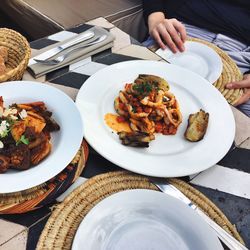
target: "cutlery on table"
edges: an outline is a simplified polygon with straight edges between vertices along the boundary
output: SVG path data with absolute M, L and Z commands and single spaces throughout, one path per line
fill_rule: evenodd
M 64 50 L 68 49 L 84 41 L 86 41 L 94 37 L 95 35 L 96 34 L 92 31 L 88 31 L 81 34 L 75 38 L 67 42 L 49 50 L 33 58 L 35 61 L 38 60 L 47 60 L 55 56 Z
M 172 196 L 180 200 L 196 211 L 215 232 L 217 236 L 229 249 L 236 250 L 249 250 L 245 246 L 238 241 L 215 222 L 209 217 L 200 209 L 194 204 L 193 204 L 191 200 L 187 197 L 179 190 L 165 179 L 150 178 L 150 180 L 157 188 L 163 192 Z
M 82 45 L 78 47 L 74 47 L 70 49 L 68 49 L 66 53 L 55 58 L 51 59 L 49 58 L 44 60 L 40 59 L 34 58 L 35 61 L 42 64 L 51 65 L 55 65 L 60 63 L 64 61 L 71 53 L 76 51 L 90 46 L 101 42 L 105 40 L 107 37 L 107 35 L 103 35 L 98 37 L 97 38 L 90 42 Z

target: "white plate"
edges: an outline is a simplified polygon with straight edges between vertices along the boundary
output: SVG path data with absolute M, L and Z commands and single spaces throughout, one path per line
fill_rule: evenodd
M 197 42 L 186 41 L 185 44 L 185 52 L 180 52 L 174 53 L 168 48 L 164 50 L 160 49 L 157 50 L 156 53 L 157 54 L 172 64 L 180 66 L 190 70 L 198 74 L 206 79 L 211 83 L 214 83 L 220 76 L 223 68 L 221 59 L 219 55 L 211 48 L 204 44 Z
M 73 242 L 72 250 L 78 250 L 82 249 L 95 250 L 150 250 L 203 249 L 223 250 L 222 246 L 212 230 L 193 210 L 178 200 L 163 193 L 157 191 L 137 189 L 120 192 L 112 195 L 98 203 L 87 215 L 81 223 L 78 229 Z
M 233 142 L 235 131 L 235 124 L 233 115 L 230 107 L 222 95 L 214 86 L 198 75 L 192 72 L 177 66 L 162 62 L 150 61 L 129 61 L 126 62 L 114 64 L 103 69 L 88 78 L 78 93 L 76 103 L 82 115 L 84 123 L 84 133 L 87 140 L 94 149 L 107 159 L 119 166 L 131 171 L 147 175 L 162 177 L 184 176 L 196 173 L 204 170 L 214 165 L 226 154 Z M 106 113 L 115 113 L 113 105 L 115 98 L 124 87 L 125 83 L 132 82 L 139 74 L 153 74 L 162 77 L 168 81 L 170 85 L 170 91 L 174 93 L 179 103 L 183 117 L 183 121 L 178 130 L 176 135 L 172 136 L 165 136 L 160 134 L 156 134 L 156 139 L 150 143 L 149 148 L 135 148 L 122 145 L 117 135 L 105 124 L 104 117 Z M 207 132 L 205 136 L 201 141 L 194 143 L 188 141 L 184 139 L 184 133 L 186 129 L 189 114 L 197 112 L 201 108 L 210 114 Z
M 83 135 L 83 126 L 81 116 L 74 102 L 63 92 L 51 86 L 37 82 L 25 81 L 16 81 L 14 82 L 0 83 L 0 95 L 3 96 L 5 106 L 15 103 L 42 101 L 45 103 L 48 109 L 53 112 L 53 117 L 60 126 L 60 130 L 51 133 L 52 152 L 40 163 L 36 166 L 24 171 L 8 170 L 6 173 L 0 174 L 0 193 L 8 193 L 20 191 L 34 187 L 47 181 L 64 169 L 71 161 L 79 149 Z

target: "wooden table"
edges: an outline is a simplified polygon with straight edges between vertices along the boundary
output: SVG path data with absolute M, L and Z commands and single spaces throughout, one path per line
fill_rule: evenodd
M 250 248 L 250 119 L 235 108 L 232 107 L 236 123 L 236 134 L 234 143 L 225 157 L 213 167 L 203 172 L 185 178 L 190 184 L 194 186 L 218 206 L 236 227 L 249 248 Z M 83 60 L 50 73 L 45 76 L 35 79 L 26 71 L 23 80 L 36 80 L 57 87 L 66 93 L 74 100 L 78 91 L 86 79 L 100 69 L 115 63 L 130 60 L 141 59 L 162 61 L 161 58 L 143 46 L 131 37 L 102 18 L 98 18 L 90 22 L 68 30 L 60 32 L 45 38 L 35 41 L 31 43 L 32 52 L 32 56 L 36 55 L 58 41 L 62 41 L 86 30 L 92 25 L 99 25 L 111 31 L 116 37 L 113 48 Z M 0 249 L 20 249 L 34 249 L 45 224 L 51 213 L 52 204 L 38 210 L 24 214 L 18 215 L 4 215 L 0 216 Z M 89 178 L 97 174 L 120 169 L 120 168 L 107 160 L 90 148 L 90 155 L 86 166 L 80 178 Z

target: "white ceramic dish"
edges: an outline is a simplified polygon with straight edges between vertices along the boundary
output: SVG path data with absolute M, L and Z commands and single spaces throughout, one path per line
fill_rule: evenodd
M 5 106 L 15 103 L 21 103 L 39 101 L 44 101 L 48 109 L 53 112 L 53 117 L 60 126 L 60 130 L 56 132 L 51 133 L 52 152 L 40 163 L 36 166 L 24 171 L 10 170 L 0 175 L 0 193 L 8 193 L 20 191 L 34 187 L 47 181 L 64 169 L 71 161 L 80 147 L 83 136 L 83 125 L 81 116 L 74 102 L 66 94 L 52 86 L 36 82 L 28 81 L 16 81 L 14 82 L 0 83 L 0 95 L 3 96 Z
M 214 83 L 220 76 L 223 68 L 222 61 L 219 55 L 211 48 L 204 44 L 198 42 L 186 41 L 185 44 L 185 52 L 180 52 L 174 53 L 168 48 L 164 50 L 160 49 L 157 50 L 156 53 L 157 54 L 172 64 L 180 66 L 192 71 L 207 79 L 210 83 Z
M 183 250 L 190 249 L 205 249 L 221 250 L 223 249 L 218 239 L 210 227 L 190 208 L 178 200 L 170 196 L 157 191 L 139 189 L 135 190 L 128 190 L 114 194 L 103 200 L 94 207 L 86 216 L 81 223 L 78 229 L 73 242 L 72 250 L 88 249 L 89 250 L 150 250 L 174 250 L 179 249 Z
M 224 98 L 218 90 L 203 78 L 196 74 L 180 67 L 162 62 L 150 61 L 129 61 L 109 66 L 99 71 L 90 77 L 84 84 L 79 91 L 76 99 L 76 103 L 82 115 L 84 123 L 84 133 L 87 140 L 94 149 L 107 159 L 121 167 L 131 171 L 147 175 L 162 177 L 184 176 L 196 173 L 204 170 L 216 164 L 227 152 L 231 146 L 234 139 L 235 129 L 235 124 L 233 115 L 230 107 Z M 132 82 L 139 74 L 153 74 L 162 77 L 168 81 L 170 85 L 170 91 L 174 93 L 179 103 L 183 117 L 183 121 L 178 130 L 176 135 L 172 136 L 165 136 L 160 134 L 156 134 L 156 139 L 150 143 L 149 148 L 135 148 L 122 145 L 117 135 L 105 124 L 104 117 L 106 113 L 115 113 L 113 105 L 115 97 L 118 96 L 119 90 L 124 88 L 125 83 Z M 189 114 L 197 112 L 201 108 L 210 114 L 208 129 L 205 136 L 201 141 L 194 143 L 188 141 L 184 139 L 184 135 L 187 125 Z

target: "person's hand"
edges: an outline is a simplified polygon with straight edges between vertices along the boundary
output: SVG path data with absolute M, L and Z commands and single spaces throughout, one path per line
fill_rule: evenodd
M 156 12 L 151 14 L 148 19 L 149 32 L 150 36 L 154 38 L 154 39 L 162 49 L 165 49 L 167 45 L 171 50 L 171 51 L 175 53 L 179 51 L 183 52 L 185 50 L 184 43 L 186 39 L 187 35 L 186 34 L 186 30 L 184 25 L 176 19 L 166 19 L 163 13 L 159 12 Z
M 227 84 L 226 87 L 229 89 L 235 89 L 242 88 L 244 89 L 244 93 L 241 97 L 237 102 L 235 105 L 236 106 L 237 106 L 241 104 L 246 103 L 250 98 L 250 74 L 245 74 L 243 78 L 243 80 L 239 81 L 232 82 Z

